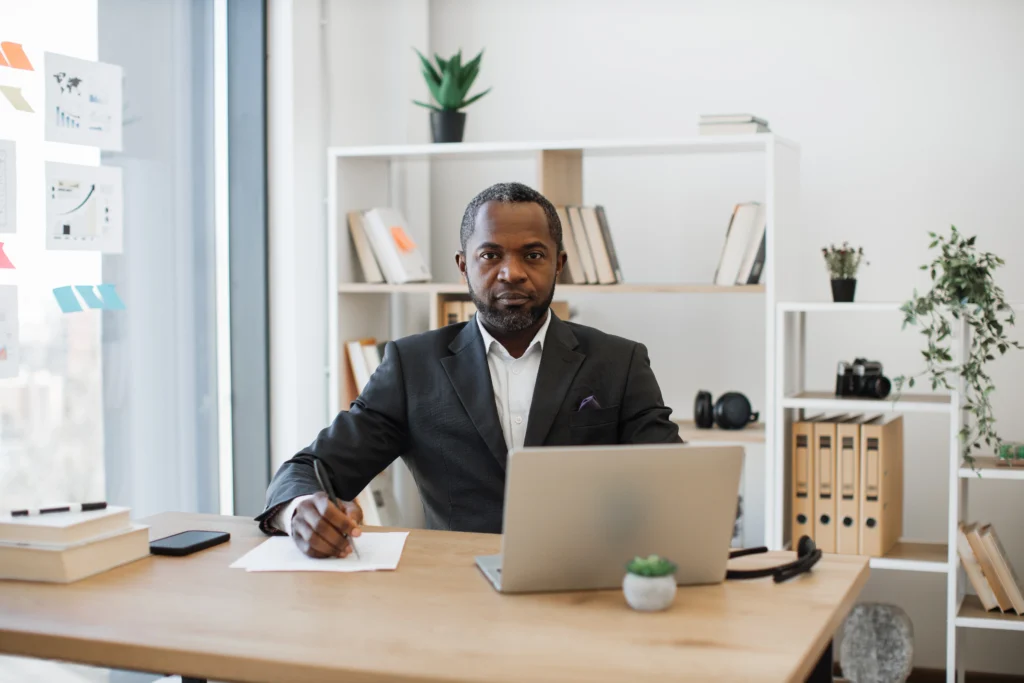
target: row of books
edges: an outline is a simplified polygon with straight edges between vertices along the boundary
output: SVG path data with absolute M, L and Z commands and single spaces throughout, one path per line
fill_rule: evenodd
M 965 523 L 960 522 L 958 530 L 958 554 L 967 576 L 985 610 L 990 611 L 997 610 L 1004 613 L 1014 613 L 1019 616 L 1024 616 L 1024 592 L 1020 581 L 993 526 L 989 524 Z
M 408 223 L 400 210 L 392 207 L 378 207 L 362 211 L 352 211 L 347 214 L 349 230 L 365 282 L 374 283 L 404 284 L 410 282 L 424 282 L 432 280 L 432 276 L 423 254 L 409 234 Z
M 364 282 L 398 284 L 430 281 L 432 276 L 421 251 L 409 234 L 408 223 L 401 211 L 393 207 L 377 207 L 368 210 L 348 212 L 347 220 L 351 237 Z M 563 229 L 563 242 L 567 255 L 567 264 L 562 276 L 562 282 L 568 284 L 614 284 L 622 282 L 622 273 L 612 239 L 605 210 L 602 206 L 558 206 L 557 210 Z
M 561 281 L 566 284 L 614 284 L 623 282 L 621 270 L 611 233 L 606 213 L 603 206 L 583 206 L 567 205 L 555 207 L 562 226 L 562 238 L 567 257 L 566 266 L 563 270 Z
M 766 255 L 766 213 L 765 206 L 758 202 L 744 202 L 735 205 L 727 228 L 723 247 L 714 277 L 714 284 L 724 286 L 757 284 L 762 276 Z
M 149 526 L 131 523 L 129 507 L 108 506 L 102 509 L 16 516 L 9 512 L 0 516 L 0 579 L 63 583 L 70 583 L 136 560 L 149 555 Z
M 757 134 L 770 132 L 768 121 L 750 114 L 719 114 L 717 115 L 701 115 L 698 124 L 699 135 Z
M 792 478 L 790 531 L 794 543 L 803 535 L 808 535 L 823 552 L 881 557 L 890 551 L 903 534 L 903 415 L 821 414 L 794 422 L 792 426 L 791 470 Z
M 378 343 L 374 337 L 345 341 L 345 352 L 349 368 L 348 379 L 352 397 L 356 396 L 362 392 L 372 375 L 380 364 L 384 354 L 385 342 Z

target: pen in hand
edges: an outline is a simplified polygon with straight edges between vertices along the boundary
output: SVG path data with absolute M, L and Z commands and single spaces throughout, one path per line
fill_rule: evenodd
M 331 482 L 319 460 L 315 458 L 314 463 L 314 469 L 319 484 L 321 488 L 327 495 L 331 503 L 340 509 L 343 509 L 335 493 Z M 362 559 L 352 537 L 349 533 L 344 535 L 357 558 Z

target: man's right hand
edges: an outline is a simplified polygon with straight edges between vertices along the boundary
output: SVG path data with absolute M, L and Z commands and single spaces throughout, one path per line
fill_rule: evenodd
M 333 504 L 325 492 L 320 491 L 297 505 L 291 521 L 291 535 L 298 548 L 305 554 L 314 558 L 337 557 L 346 557 L 352 549 L 347 536 L 358 537 L 361 533 L 358 524 L 362 521 L 361 509 L 354 503 L 342 502 L 342 509 Z

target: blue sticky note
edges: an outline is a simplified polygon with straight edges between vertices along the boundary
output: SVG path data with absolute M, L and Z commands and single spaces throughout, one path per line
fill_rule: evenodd
M 104 307 L 103 301 L 93 292 L 93 286 L 75 286 L 75 288 L 82 299 L 89 308 L 94 309 L 100 309 Z
M 53 292 L 58 304 L 64 313 L 78 312 L 82 310 L 71 286 L 64 286 L 66 287 L 55 288 Z
M 102 300 L 102 305 L 104 309 L 111 310 L 124 310 L 127 308 L 116 291 L 115 285 L 111 284 L 101 284 L 96 287 Z

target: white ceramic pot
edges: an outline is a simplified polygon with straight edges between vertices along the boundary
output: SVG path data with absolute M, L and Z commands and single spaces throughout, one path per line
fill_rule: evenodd
M 672 604 L 677 590 L 676 577 L 672 575 L 653 577 L 643 576 L 627 572 L 623 580 L 623 592 L 627 602 L 632 608 L 641 611 L 657 611 L 666 609 Z

